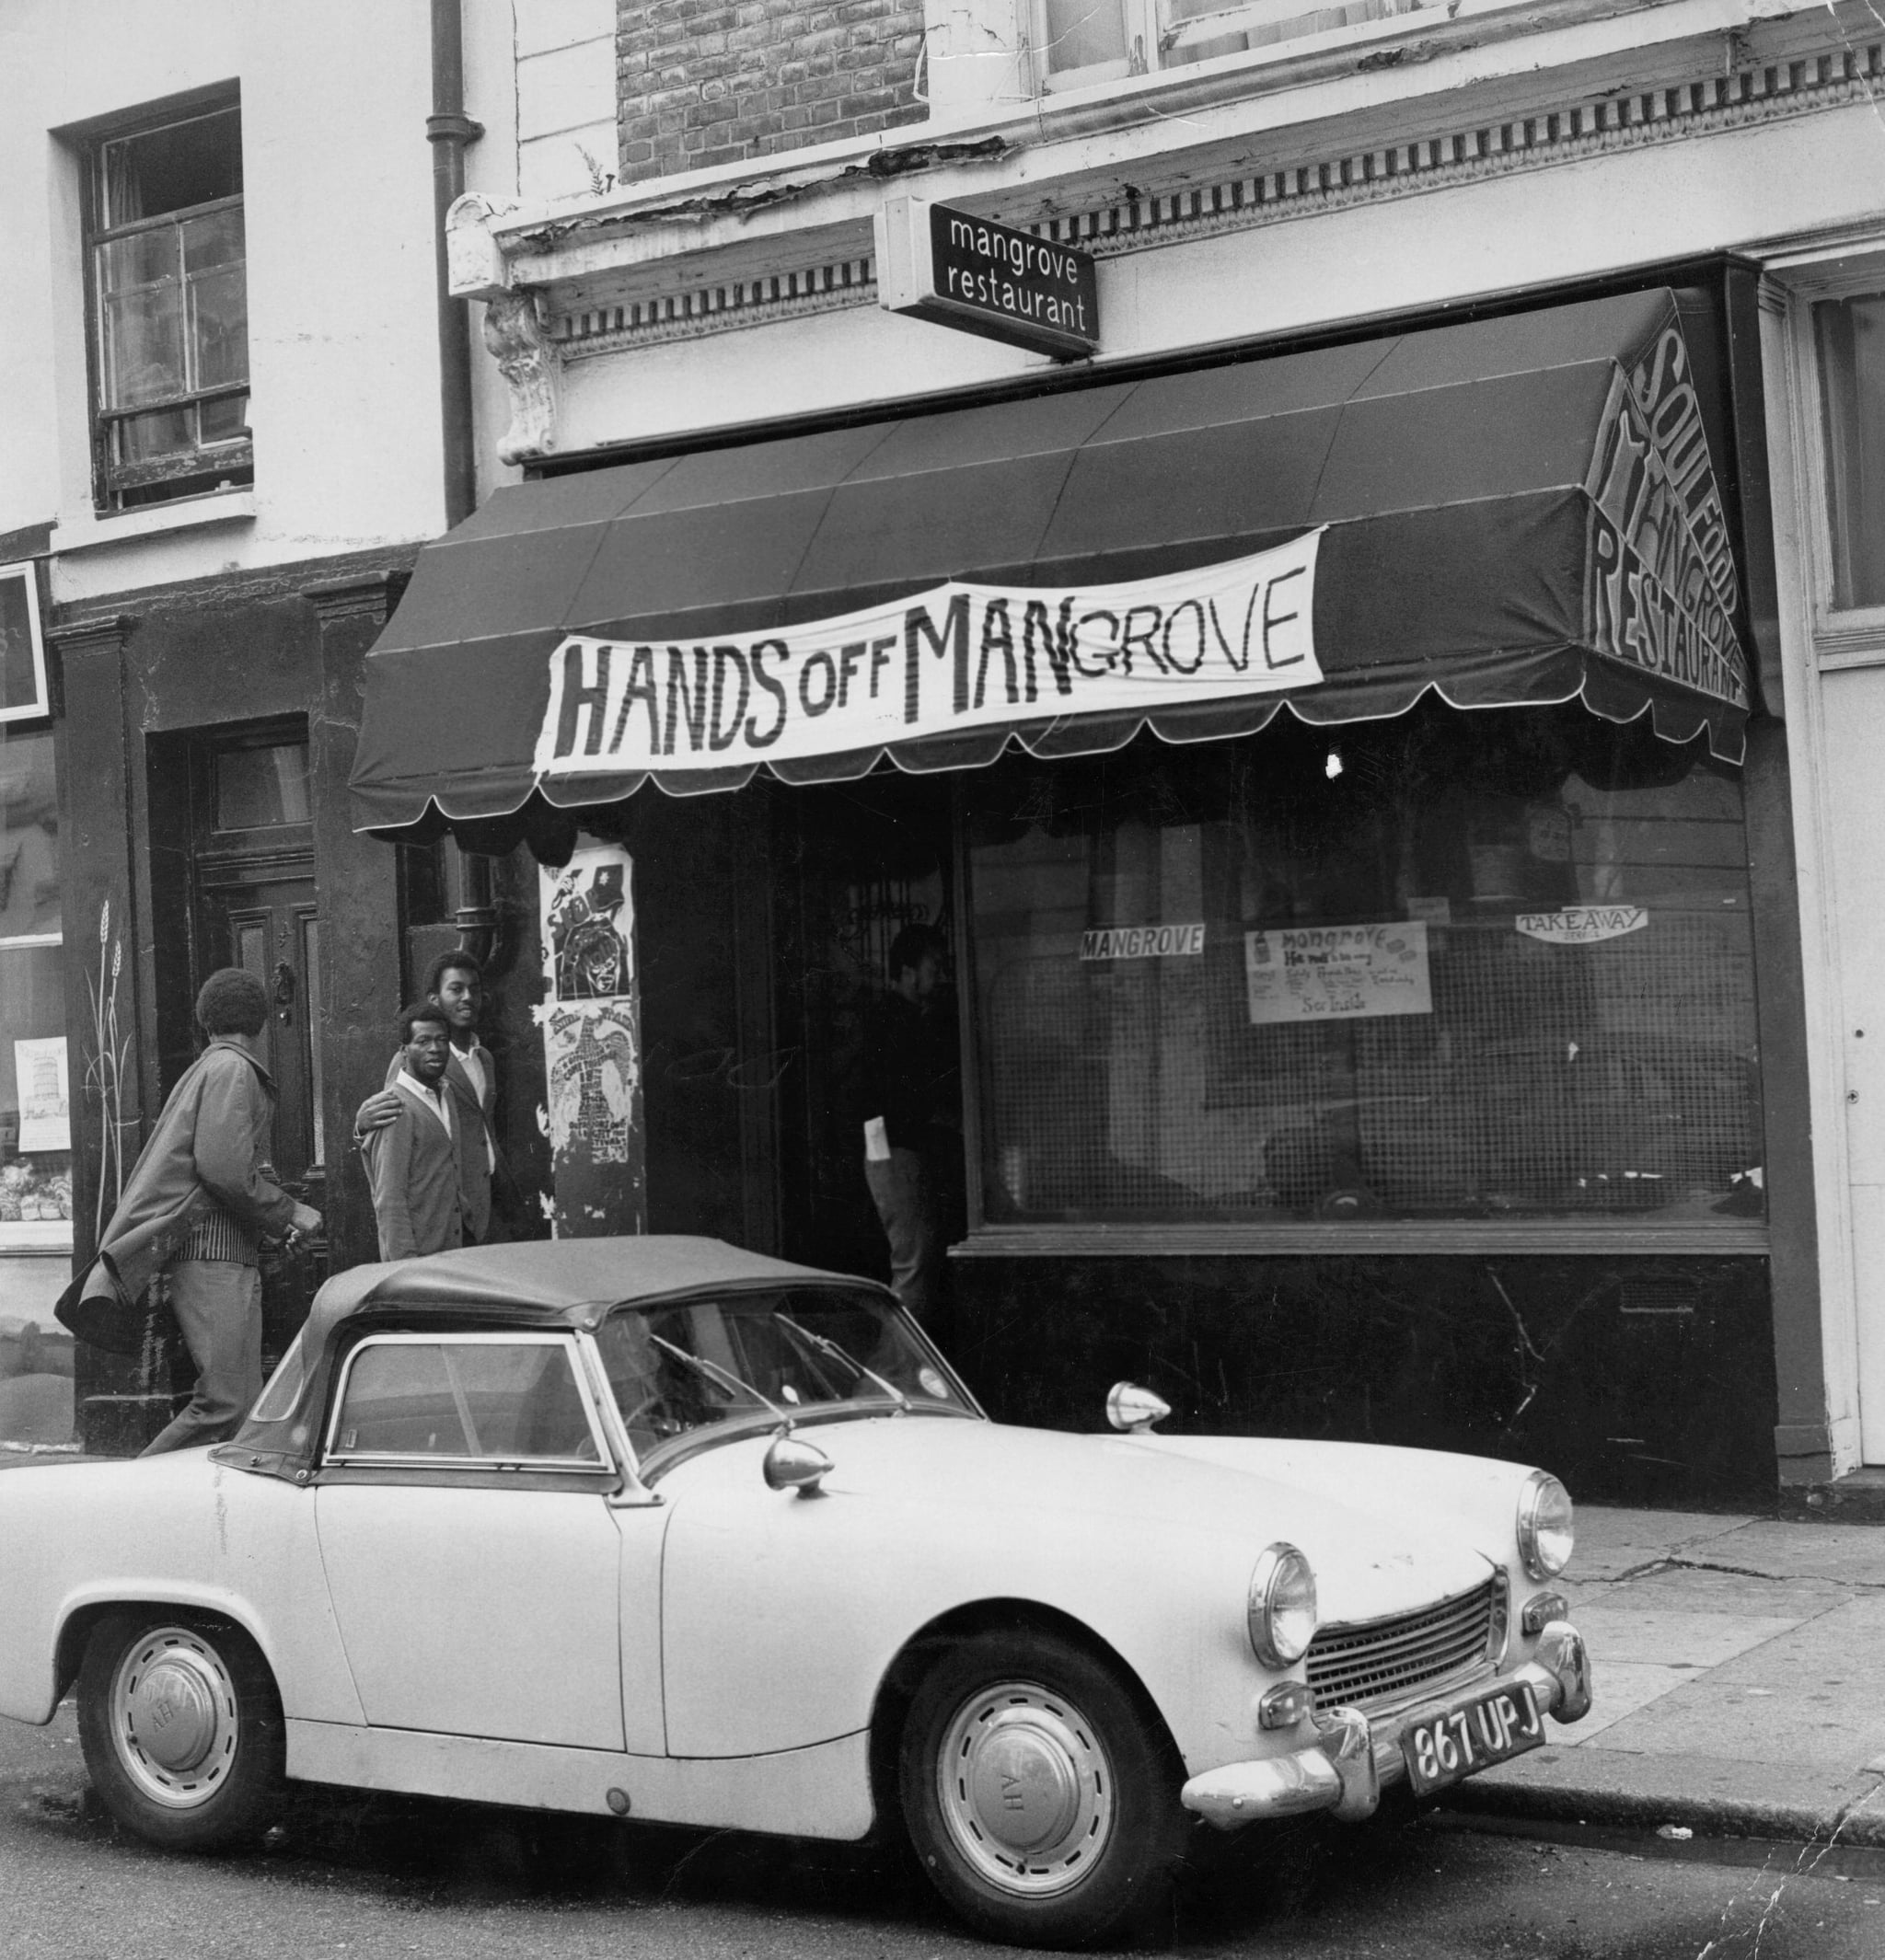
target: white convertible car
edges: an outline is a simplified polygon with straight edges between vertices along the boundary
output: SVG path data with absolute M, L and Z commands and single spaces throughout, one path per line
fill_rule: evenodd
M 1163 1895 L 1199 1822 L 1231 1830 L 1317 1810 L 1359 1821 L 1403 1779 L 1424 1795 L 1526 1749 L 1590 1706 L 1589 1664 L 1553 1583 L 1572 1551 L 1571 1504 L 1552 1476 L 1492 1460 L 1377 1447 L 1154 1435 L 1158 1398 L 1122 1384 L 1109 1402 L 1115 1434 L 1070 1435 L 995 1425 L 884 1288 L 689 1238 L 507 1245 L 353 1271 L 330 1282 L 237 1438 L 216 1448 L 134 1462 L 22 1469 L 0 1480 L 0 1713 L 42 1724 L 75 1682 L 85 1755 L 103 1801 L 131 1831 L 165 1847 L 225 1846 L 257 1833 L 283 1779 L 840 1840 L 901 1828 L 944 1898 L 977 1930 L 1021 1945 L 1093 1945 L 1118 1936 Z

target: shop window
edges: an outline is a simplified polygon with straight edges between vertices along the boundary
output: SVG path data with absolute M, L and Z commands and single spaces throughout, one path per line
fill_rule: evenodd
M 1885 295 L 1868 295 L 1822 301 L 1812 309 L 1821 378 L 1834 609 L 1845 610 L 1885 605 Z
M 1393 19 L 1420 11 L 1420 0 L 1352 0 L 1350 5 L 1317 6 L 1304 0 L 1036 0 L 1035 31 L 1043 83 L 1049 89 L 1079 87 L 1232 54 L 1287 48 L 1311 36 Z
M 1046 766 L 1015 758 L 977 780 L 967 822 L 973 1017 L 979 1075 L 981 1212 L 986 1222 L 1581 1218 L 1728 1223 L 1763 1208 L 1752 966 L 1740 785 L 1733 770 L 1572 707 L 1467 715 L 1429 704 L 1399 720 L 1317 732 L 1284 717 L 1247 743 L 1174 749 L 1146 739 L 1112 756 Z
M 96 491 L 100 509 L 123 509 L 252 482 L 240 111 L 234 104 L 109 133 L 90 145 L 87 259 L 93 332 Z
M 65 1043 L 59 835 L 52 733 L 13 733 L 0 739 L 0 1251 L 69 1246 L 72 1213 L 70 1110 L 74 1083 Z

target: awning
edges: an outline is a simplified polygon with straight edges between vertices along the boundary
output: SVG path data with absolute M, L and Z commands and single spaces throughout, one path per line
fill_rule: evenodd
M 561 809 L 613 801 L 653 780 L 675 794 L 740 787 L 763 767 L 790 781 L 843 780 L 889 759 L 916 772 L 987 764 L 1013 743 L 1042 757 L 1109 751 L 1147 727 L 1175 743 L 1256 731 L 1284 705 L 1305 721 L 1330 724 L 1404 713 L 1428 689 L 1463 709 L 1582 700 L 1592 710 L 1739 759 L 1750 698 L 1735 561 L 1676 297 L 1660 290 L 1414 334 L 557 477 L 498 490 L 473 517 L 421 553 L 411 587 L 371 655 L 353 788 L 364 829 L 505 818 L 538 798 Z

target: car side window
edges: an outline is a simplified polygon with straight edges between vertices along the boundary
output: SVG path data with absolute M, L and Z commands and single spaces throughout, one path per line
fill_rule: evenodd
M 350 1358 L 328 1441 L 329 1461 L 387 1460 L 523 1463 L 598 1468 L 604 1462 L 585 1398 L 577 1383 L 570 1343 L 562 1340 L 482 1336 L 429 1340 L 390 1335 L 364 1341 Z

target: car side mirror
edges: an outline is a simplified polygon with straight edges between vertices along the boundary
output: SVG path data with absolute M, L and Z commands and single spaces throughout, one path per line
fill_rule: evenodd
M 761 1470 L 768 1487 L 775 1491 L 794 1490 L 803 1497 L 820 1496 L 819 1483 L 833 1466 L 826 1453 L 787 1429 L 775 1435 L 767 1451 Z
M 1172 1414 L 1171 1406 L 1153 1391 L 1129 1381 L 1119 1381 L 1108 1392 L 1105 1405 L 1107 1420 L 1114 1429 L 1128 1434 L 1142 1434 Z

